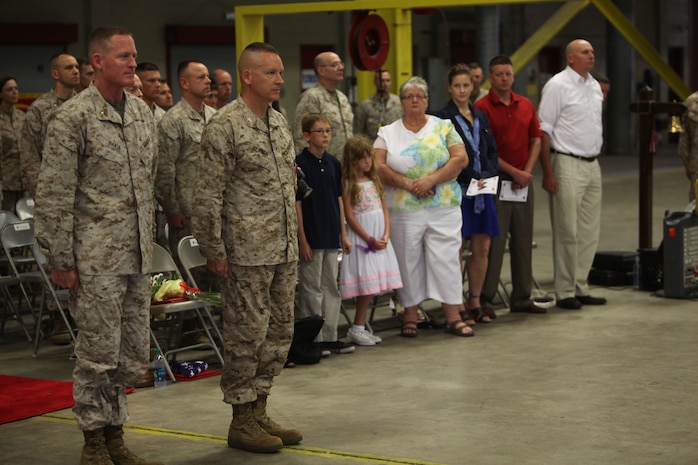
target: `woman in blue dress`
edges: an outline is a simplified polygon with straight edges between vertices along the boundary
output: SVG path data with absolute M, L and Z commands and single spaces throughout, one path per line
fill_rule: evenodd
M 445 106 L 434 114 L 439 117 L 451 120 L 464 142 L 470 162 L 457 178 L 461 185 L 463 194 L 461 208 L 463 221 L 462 228 L 462 238 L 470 241 L 471 258 L 467 261 L 468 294 L 461 313 L 467 324 L 488 323 L 497 316 L 491 309 L 484 313 L 480 303 L 480 297 L 487 269 L 490 239 L 499 235 L 499 229 L 494 197 L 490 194 L 467 196 L 466 192 L 472 179 L 478 180 L 481 188 L 483 180 L 498 175 L 498 153 L 487 117 L 484 112 L 475 109 L 469 101 L 473 87 L 470 68 L 464 64 L 457 64 L 450 69 L 448 77 L 448 88 L 451 98 Z

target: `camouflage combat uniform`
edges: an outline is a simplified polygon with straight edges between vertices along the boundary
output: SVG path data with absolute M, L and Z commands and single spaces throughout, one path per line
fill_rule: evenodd
M 21 110 L 13 109 L 11 113 L 6 113 L 0 110 L 0 136 L 2 140 L 0 155 L 0 165 L 2 169 L 0 184 L 2 187 L 4 198 L 2 208 L 3 210 L 14 211 L 16 202 L 23 195 L 23 186 L 20 171 L 20 162 L 19 141 L 21 137 L 22 128 L 26 117 L 25 113 Z
M 169 250 L 169 241 L 167 231 L 166 232 L 167 220 L 163 207 L 158 200 L 155 206 L 155 215 L 153 231 L 153 237 L 156 243 L 157 243 L 163 247 L 171 253 L 176 251 Z M 156 124 L 158 124 L 167 112 L 157 105 L 153 103 L 152 113 Z M 155 135 L 157 136 L 157 131 Z
M 365 134 L 373 143 L 377 137 L 378 129 L 399 119 L 403 116 L 403 111 L 401 106 L 399 97 L 394 94 L 390 94 L 387 100 L 380 98 L 375 94 L 364 100 L 356 109 L 354 132 L 360 134 Z
M 165 110 L 157 105 L 154 104 L 153 112 L 153 116 L 156 123 L 159 123 L 164 116 L 165 116 L 166 112 Z
M 124 388 L 135 385 L 149 363 L 149 314 L 150 290 L 149 275 L 152 257 L 153 190 L 157 148 L 153 116 L 143 101 L 127 93 L 123 118 L 101 95 L 95 86 L 91 86 L 59 107 L 48 127 L 36 198 L 36 234 L 41 244 L 48 248 L 51 267 L 62 270 L 77 269 L 80 286 L 73 315 L 78 331 L 75 353 L 77 359 L 73 373 L 75 405 L 73 409 L 80 429 L 89 431 L 112 425 L 121 425 L 128 420 Z
M 680 134 L 678 150 L 687 172 L 691 177 L 691 182 L 689 190 L 689 201 L 696 198 L 695 187 L 695 183 L 698 178 L 698 91 L 688 97 L 684 103 L 687 108 L 683 116 L 682 121 L 684 131 Z
M 186 100 L 182 99 L 165 114 L 158 124 L 159 146 L 158 166 L 155 184 L 155 192 L 157 200 L 162 206 L 166 216 L 172 216 L 183 213 L 187 220 L 188 224 L 191 220 L 191 206 L 197 169 L 196 162 L 203 129 L 206 123 L 215 114 L 215 110 L 208 106 L 204 105 L 204 116 L 194 109 Z M 170 226 L 169 231 L 169 246 L 173 256 L 176 256 L 177 245 L 182 237 L 190 234 L 189 224 L 184 228 L 176 230 Z
M 293 309 L 298 253 L 293 140 L 288 124 L 282 114 L 268 107 L 268 121 L 253 114 L 241 97 L 217 111 L 202 133 L 194 197 L 201 200 L 193 204 L 192 230 L 199 243 L 202 254 L 209 260 L 228 260 L 230 274 L 223 284 L 225 364 L 221 384 L 225 403 L 240 404 L 256 401 L 258 397 L 268 395 L 274 377 L 280 373 L 287 356 L 293 334 Z
M 333 130 L 331 141 L 327 151 L 341 160 L 344 145 L 347 139 L 353 136 L 353 121 L 354 117 L 351 106 L 345 94 L 338 90 L 333 92 L 318 84 L 317 84 L 301 94 L 296 107 L 293 129 L 293 133 L 295 144 L 295 153 L 299 154 L 307 146 L 307 142 L 303 139 L 302 130 L 302 118 L 309 113 L 321 113 L 329 119 Z
M 32 103 L 27 112 L 20 142 L 20 163 L 21 175 L 25 190 L 33 198 L 36 194 L 36 189 L 42 157 L 42 152 L 48 123 L 57 109 L 66 101 L 56 95 L 53 88 L 47 93 L 41 96 Z

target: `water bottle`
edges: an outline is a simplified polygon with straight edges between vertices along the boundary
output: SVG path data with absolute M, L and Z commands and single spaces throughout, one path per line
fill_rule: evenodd
M 640 256 L 639 254 L 635 256 L 635 261 L 633 267 L 633 286 L 635 290 L 641 290 L 641 271 Z
M 159 348 L 156 352 L 155 357 L 153 361 L 153 365 L 154 387 L 163 387 L 167 385 L 167 380 L 166 361 L 162 354 Z

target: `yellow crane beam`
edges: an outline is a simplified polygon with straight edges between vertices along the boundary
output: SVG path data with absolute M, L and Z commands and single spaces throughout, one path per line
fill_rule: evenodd
M 385 66 L 392 71 L 396 85 L 412 74 L 411 8 L 480 6 L 487 5 L 541 3 L 561 2 L 561 0 L 350 0 L 348 1 L 333 1 L 240 6 L 235 7 L 236 44 L 242 45 L 257 41 L 264 41 L 264 16 L 335 11 L 373 11 L 382 16 L 388 25 L 391 39 L 390 52 Z M 662 58 L 643 36 L 610 0 L 569 0 L 552 16 L 511 55 L 515 71 L 521 70 L 577 13 L 590 4 L 594 5 L 648 63 L 680 98 L 684 99 L 691 93 L 690 89 Z M 364 73 L 359 73 L 360 97 L 370 95 L 370 90 L 365 89 L 366 84 L 372 89 L 373 78 Z M 238 59 L 243 47 L 237 46 L 236 52 Z
M 680 98 L 684 100 L 692 93 L 690 89 L 669 65 L 665 62 L 661 56 L 640 33 L 618 8 L 609 0 L 590 0 L 607 19 L 635 49 L 661 77 Z

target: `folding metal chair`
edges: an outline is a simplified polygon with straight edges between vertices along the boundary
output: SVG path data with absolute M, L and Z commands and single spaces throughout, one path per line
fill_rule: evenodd
M 25 197 L 18 200 L 15 206 L 15 210 L 19 219 L 23 221 L 35 218 L 34 217 L 34 211 L 35 203 L 33 198 Z
M 12 273 L 20 282 L 20 289 L 22 294 L 37 325 L 40 323 L 37 317 L 37 313 L 33 307 L 32 300 L 26 290 L 26 285 L 36 285 L 43 286 L 43 279 L 37 265 L 36 261 L 31 252 L 31 248 L 34 243 L 34 227 L 33 222 L 25 221 L 7 224 L 0 232 L 0 237 L 5 255 Z
M 163 353 L 165 358 L 183 351 L 205 348 L 212 348 L 220 362 L 224 365 L 224 360 L 218 347 L 212 335 L 209 330 L 209 326 L 216 327 L 215 322 L 209 311 L 210 303 L 197 300 L 187 300 L 176 302 L 157 304 L 151 302 L 151 322 L 150 333 L 153 344 Z M 182 312 L 194 311 L 204 331 L 209 339 L 210 343 L 202 343 L 185 346 L 178 346 L 179 341 L 175 341 L 174 347 L 170 347 L 170 337 L 168 336 L 168 346 L 166 351 L 162 349 L 153 330 L 152 323 L 156 315 L 165 315 L 167 322 L 171 325 L 169 329 L 175 324 L 180 323 Z M 153 247 L 152 274 L 163 273 L 172 276 L 181 274 L 172 257 L 165 249 L 154 242 Z M 169 363 L 165 366 L 172 382 L 176 380 Z M 204 315 L 209 319 L 209 324 L 204 320 Z
M 198 241 L 191 234 L 182 238 L 178 243 L 177 252 L 183 267 L 184 267 L 185 277 L 188 284 L 194 287 L 200 288 L 200 285 L 196 281 L 192 271 L 194 268 L 206 266 L 207 262 L 206 258 L 200 253 Z
M 31 342 L 31 337 L 28 332 L 20 313 L 21 298 L 16 307 L 12 301 L 13 297 L 10 289 L 14 287 L 19 287 L 19 281 L 11 270 L 9 259 L 5 254 L 4 249 L 0 248 L 3 251 L 0 254 L 0 285 L 3 287 L 2 292 L 4 299 L 4 304 L 3 311 L 9 310 L 11 315 L 9 320 L 17 320 L 27 335 L 28 340 Z M 0 232 L 7 225 L 20 222 L 20 220 L 14 213 L 0 209 Z M 0 333 L 4 331 L 5 322 L 9 319 L 3 316 L 0 325 Z M 26 303 L 31 307 L 31 302 Z
M 207 262 L 206 258 L 200 253 L 198 241 L 191 234 L 181 239 L 178 244 L 178 255 L 186 275 L 186 281 L 189 285 L 198 288 L 202 288 L 196 280 L 194 276 L 193 269 L 199 267 L 205 266 Z M 213 329 L 220 342 L 222 343 L 223 339 L 217 324 L 216 325 L 214 320 L 211 329 Z M 206 309 L 207 313 L 210 310 Z
M 0 231 L 5 226 L 8 224 L 16 223 L 21 221 L 18 216 L 11 212 L 4 210 L 0 210 Z
M 31 247 L 32 254 L 37 263 L 39 272 L 43 280 L 43 288 L 41 304 L 38 311 L 38 322 L 42 321 L 46 292 L 51 296 L 73 342 L 76 342 L 75 332 L 72 327 L 62 304 L 63 303 L 67 304 L 69 297 L 69 290 L 65 289 L 56 289 L 47 272 L 47 259 L 35 240 Z M 36 325 L 33 356 L 37 356 L 39 344 L 41 339 L 41 323 Z
M 0 326 L 0 333 L 4 333 L 5 324 L 7 320 L 16 320 L 24 332 L 29 342 L 32 341 L 31 336 L 27 328 L 19 311 L 12 302 L 12 296 L 10 290 L 13 287 L 20 287 L 20 280 L 14 276 L 6 276 L 1 268 L 0 270 L 0 286 L 2 295 L 4 299 L 4 304 L 3 311 L 5 314 L 9 308 L 10 313 L 10 317 L 8 318 L 3 314 Z
M 21 221 L 14 213 L 4 210 L 0 210 L 0 232 L 8 224 L 18 223 Z M 4 271 L 6 275 L 11 273 L 8 273 L 10 267 L 9 264 L 9 259 L 5 256 L 4 249 L 0 255 L 0 271 Z
M 46 268 L 47 261 L 46 257 L 36 243 L 34 236 L 34 224 L 30 221 L 20 221 L 6 226 L 1 233 L 3 249 L 8 258 L 14 277 L 18 279 L 22 293 L 34 317 L 36 325 L 35 334 L 33 356 L 36 357 L 39 344 L 42 338 L 41 324 L 43 317 L 47 294 L 51 296 L 61 317 L 66 325 L 66 331 L 75 343 L 75 335 L 61 301 L 67 301 L 68 290 L 57 291 L 50 280 Z M 33 311 L 33 305 L 25 288 L 24 284 L 37 285 L 41 288 L 41 296 L 37 311 Z

